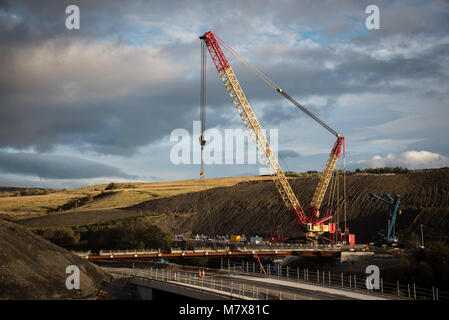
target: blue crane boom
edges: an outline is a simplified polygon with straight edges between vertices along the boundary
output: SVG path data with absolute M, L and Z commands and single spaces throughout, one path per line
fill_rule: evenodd
M 383 240 L 390 244 L 398 242 L 398 240 L 395 235 L 395 224 L 398 212 L 398 210 L 400 215 L 401 211 L 399 210 L 400 198 L 399 194 L 393 197 L 390 194 L 386 193 L 385 194 L 386 199 L 379 196 L 371 192 L 368 194 L 372 197 L 382 201 L 388 205 L 391 208 L 388 219 L 388 225 L 387 232 Z

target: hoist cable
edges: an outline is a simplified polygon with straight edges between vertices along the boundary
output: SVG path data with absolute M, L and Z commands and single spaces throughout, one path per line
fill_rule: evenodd
M 270 86 L 281 94 L 310 117 L 317 122 L 327 130 L 334 135 L 338 137 L 340 135 L 336 131 L 331 128 L 312 113 L 307 109 L 291 97 L 275 83 L 253 65 L 250 63 L 239 54 L 229 45 L 222 40 L 217 36 L 215 35 L 219 43 L 232 54 L 241 60 L 243 64 L 244 64 L 256 74 L 260 78 Z
M 212 244 L 215 250 L 216 246 L 214 239 L 215 233 L 214 226 L 212 220 L 209 204 L 207 197 L 207 189 L 204 180 L 204 161 L 203 156 L 205 144 L 206 116 L 206 78 L 207 48 L 204 42 L 205 41 L 201 41 L 201 69 L 200 108 L 201 130 L 200 140 L 201 152 L 201 159 L 200 184 L 203 189 L 200 193 L 204 193 L 204 203 L 205 209 L 207 213 L 210 231 L 212 239 Z
M 201 41 L 201 78 L 200 109 L 201 131 L 200 139 L 201 153 L 201 166 L 200 177 L 204 176 L 204 170 L 203 151 L 205 143 L 205 139 L 204 135 L 205 129 L 205 121 L 206 113 L 205 115 L 206 103 L 206 47 L 203 41 Z
M 222 46 L 224 47 L 230 52 L 237 57 L 249 68 L 254 72 L 265 82 L 269 85 L 275 90 L 279 88 L 280 87 L 271 80 L 264 74 L 253 65 L 250 63 L 239 54 L 229 45 L 222 40 L 217 36 L 215 34 L 215 36 Z

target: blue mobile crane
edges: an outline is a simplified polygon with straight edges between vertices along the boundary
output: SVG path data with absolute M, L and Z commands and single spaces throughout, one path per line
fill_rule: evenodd
M 386 198 L 382 198 L 382 197 L 370 192 L 370 197 L 375 198 L 382 201 L 387 204 L 390 208 L 390 213 L 389 211 L 387 230 L 386 234 L 380 233 L 378 238 L 375 243 L 376 245 L 384 247 L 390 246 L 393 247 L 398 247 L 402 245 L 397 238 L 395 234 L 395 224 L 397 216 L 402 213 L 399 207 L 400 201 L 400 197 L 401 196 L 397 195 L 393 197 L 389 194 L 385 193 Z

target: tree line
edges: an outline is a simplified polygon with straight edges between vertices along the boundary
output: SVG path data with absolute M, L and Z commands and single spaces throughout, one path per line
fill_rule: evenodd
M 130 249 L 159 248 L 165 250 L 169 249 L 172 245 L 172 238 L 171 234 L 164 232 L 157 226 L 148 221 L 142 219 L 135 221 L 124 221 L 113 224 L 101 225 L 92 225 L 80 227 L 68 227 L 64 226 L 40 228 L 32 230 L 37 234 L 59 246 L 69 249 L 89 250 L 96 251 L 101 250 Z

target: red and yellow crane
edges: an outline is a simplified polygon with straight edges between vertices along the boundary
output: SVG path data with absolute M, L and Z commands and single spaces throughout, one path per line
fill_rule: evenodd
M 344 137 L 336 132 L 296 101 L 259 71 L 236 53 L 232 48 L 221 40 L 211 31 L 209 31 L 199 38 L 204 41 L 214 63 L 219 75 L 245 126 L 256 147 L 260 156 L 271 175 L 276 187 L 280 194 L 282 199 L 289 211 L 293 216 L 296 222 L 306 232 L 306 237 L 312 240 L 316 240 L 322 234 L 329 231 L 333 232 L 334 227 L 329 228 L 329 224 L 324 223 L 332 218 L 331 211 L 323 215 L 320 212 L 320 207 L 322 203 L 331 178 L 335 168 L 336 163 L 340 156 L 344 142 Z M 255 115 L 232 69 L 221 48 L 220 43 L 237 56 L 273 88 L 325 128 L 337 137 L 315 192 L 310 206 L 306 214 L 302 208 L 276 158 L 272 151 L 260 124 Z M 204 139 L 202 134 L 201 141 L 202 145 Z

